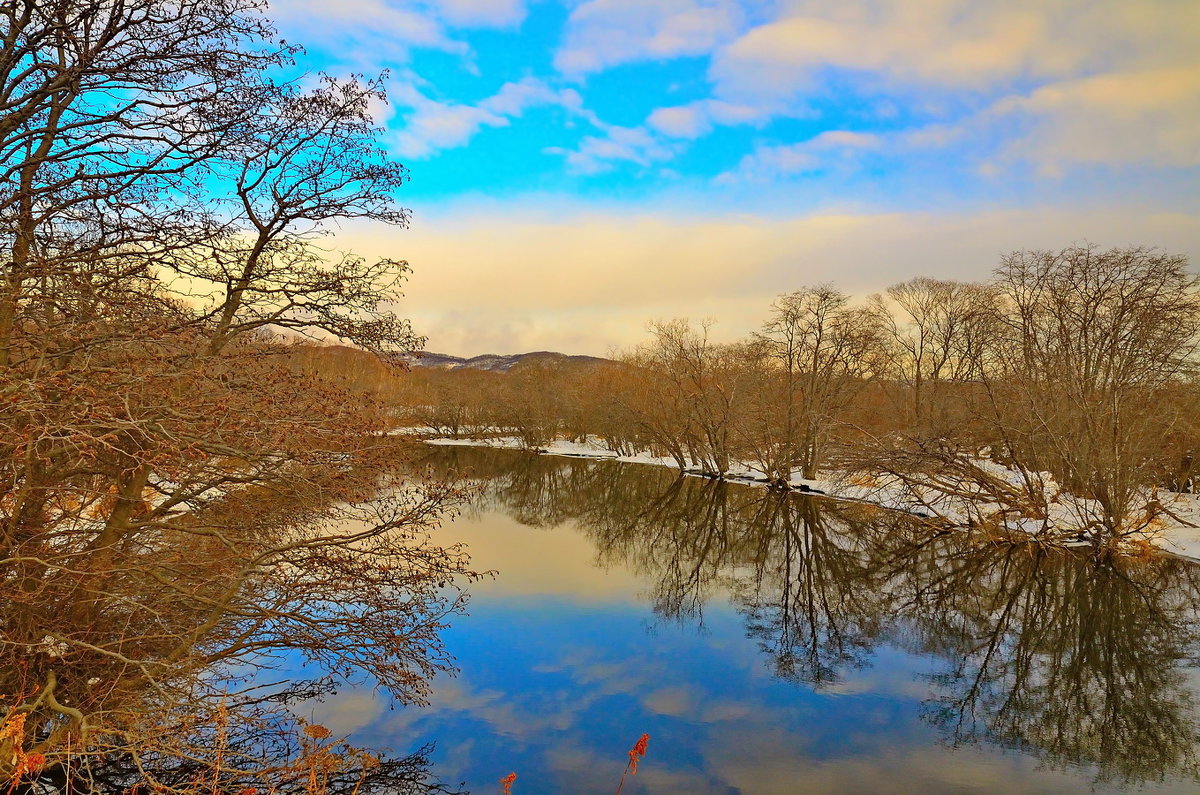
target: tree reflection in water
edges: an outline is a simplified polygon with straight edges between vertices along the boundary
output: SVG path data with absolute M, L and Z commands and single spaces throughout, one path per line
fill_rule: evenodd
M 429 678 L 452 665 L 438 638 L 448 617 L 461 609 L 465 595 L 453 585 L 472 578 L 463 550 L 433 546 L 424 535 L 459 494 L 450 484 L 415 481 L 393 471 L 388 450 L 345 458 L 337 469 L 296 472 L 291 493 L 248 491 L 195 509 L 169 531 L 140 536 L 109 551 L 99 573 L 82 565 L 97 556 L 71 546 L 71 536 L 9 544 L 0 566 L 0 580 L 9 585 L 0 604 L 0 746 L 12 770 L 0 772 L 4 791 L 103 793 L 150 792 L 398 793 L 447 791 L 430 776 L 427 748 L 385 759 L 343 744 L 326 729 L 296 720 L 288 706 L 332 694 L 335 682 L 356 676 L 387 688 L 398 701 L 420 701 Z M 320 672 L 307 681 L 293 670 L 302 660 Z
M 929 677 L 924 716 L 950 744 L 989 742 L 1031 753 L 1049 767 L 1092 765 L 1104 781 L 1134 783 L 1182 776 L 1200 780 L 1198 721 L 1188 671 L 1197 665 L 1200 566 L 1170 557 L 1106 559 L 1021 545 L 985 543 L 964 533 L 936 534 L 913 518 L 864 506 L 675 475 L 654 467 L 462 448 L 434 453 L 431 462 L 471 474 L 486 485 L 477 507 L 503 510 L 527 525 L 552 527 L 571 519 L 596 543 L 600 566 L 624 566 L 654 581 L 653 608 L 662 619 L 702 623 L 705 602 L 726 592 L 778 677 L 819 689 L 832 687 L 850 670 L 871 665 L 874 650 L 884 643 L 941 660 L 939 672 Z

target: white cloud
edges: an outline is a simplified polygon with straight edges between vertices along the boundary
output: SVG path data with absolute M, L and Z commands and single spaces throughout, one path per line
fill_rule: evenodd
M 480 27 L 505 28 L 519 25 L 524 19 L 527 11 L 524 0 L 433 0 L 433 4 L 439 14 L 448 24 L 459 27 Z
M 303 42 L 308 47 L 317 48 L 336 60 L 374 71 L 389 63 L 407 62 L 411 48 L 434 48 L 465 55 L 468 51 L 466 45 L 449 37 L 440 22 L 426 9 L 395 5 L 387 0 L 342 0 L 332 3 L 322 0 L 274 0 L 269 7 L 271 15 L 286 38 Z
M 563 157 L 569 173 L 581 175 L 597 174 L 609 170 L 618 162 L 629 162 L 645 168 L 672 158 L 680 151 L 678 146 L 661 140 L 644 126 L 628 127 L 606 123 L 595 113 L 583 106 L 581 96 L 571 88 L 562 91 L 562 104 L 573 114 L 597 129 L 599 135 L 585 136 L 574 149 L 559 147 L 549 147 L 543 150 L 547 154 L 559 155 Z
M 1001 160 L 1023 160 L 1033 163 L 1042 173 L 1055 174 L 1074 163 L 1107 164 L 1141 163 L 1161 167 L 1200 167 L 1200 65 L 1135 73 L 1107 74 L 1045 85 L 1026 96 L 1012 97 L 998 102 L 987 115 L 997 117 L 1015 116 L 1027 121 L 1027 129 L 1005 145 L 999 156 Z
M 830 130 L 822 133 L 811 139 L 790 145 L 760 145 L 743 158 L 735 170 L 720 175 L 715 179 L 720 185 L 740 181 L 774 181 L 782 178 L 815 172 L 832 167 L 851 167 L 856 164 L 858 153 L 869 150 L 878 150 L 885 142 L 879 135 L 842 130 Z
M 992 172 L 1016 161 L 1033 163 L 1042 174 L 1081 164 L 1142 163 L 1161 167 L 1196 165 L 1200 138 L 1200 60 L 1193 31 L 1200 29 L 1200 3 L 1176 0 L 1132 4 L 1114 0 L 1047 5 L 1039 0 L 1016 0 L 1002 4 L 973 0 L 785 0 L 776 6 L 688 0 L 588 0 L 573 10 L 555 64 L 576 77 L 629 61 L 685 55 L 709 55 L 714 97 L 654 110 L 641 128 L 660 140 L 635 144 L 608 136 L 588 139 L 566 158 L 576 173 L 601 171 L 620 159 L 642 164 L 670 158 L 678 149 L 665 142 L 699 139 L 720 125 L 763 124 L 781 116 L 808 115 L 811 100 L 837 86 L 864 98 L 863 108 L 884 108 L 893 119 L 906 110 L 938 121 L 885 133 L 872 147 L 898 159 L 915 150 L 952 145 L 963 161 Z M 737 170 L 738 178 L 761 179 L 852 165 L 862 145 L 819 136 L 813 141 L 755 148 Z M 762 24 L 746 29 L 747 18 Z M 831 69 L 843 74 L 831 83 Z
M 655 109 L 646 122 L 656 130 L 666 135 L 677 138 L 693 139 L 702 136 L 712 129 L 711 121 L 698 102 L 688 105 Z
M 1011 88 L 1019 80 L 1059 80 L 1102 71 L 1160 67 L 1195 61 L 1195 31 L 1200 28 L 1200 4 L 1187 0 L 1130 3 L 1114 0 L 1048 4 L 1040 0 L 1011 0 L 1005 3 L 971 0 L 799 0 L 786 4 L 780 16 L 749 31 L 715 54 L 710 75 L 726 98 L 778 97 L 818 91 L 824 70 L 837 69 L 858 73 L 860 81 L 888 90 L 914 86 L 980 90 Z
M 681 106 L 659 108 L 652 112 L 646 121 L 648 125 L 659 132 L 672 138 L 693 139 L 706 135 L 716 125 L 754 124 L 766 122 L 772 114 L 766 109 L 709 99 L 705 99 Z
M 813 89 L 823 67 L 843 68 L 897 79 L 971 86 L 1011 70 L 1038 37 L 1039 20 L 1035 17 L 1015 17 L 1006 24 L 980 31 L 950 30 L 949 20 L 934 18 L 923 4 L 915 3 L 892 7 L 881 19 L 848 21 L 808 15 L 785 18 L 754 29 L 720 53 L 712 73 L 723 89 L 737 95 L 780 94 Z
M 705 55 L 719 44 L 732 38 L 743 24 L 740 5 L 732 0 L 588 0 L 574 9 L 568 19 L 563 42 L 555 56 L 554 65 L 567 75 L 580 76 L 626 62 L 661 59 L 690 55 Z
M 1078 166 L 1173 168 L 1200 167 L 1200 64 L 1181 67 L 1104 74 L 1046 83 L 1027 92 L 1008 95 L 961 119 L 896 132 L 880 138 L 882 148 L 896 157 L 916 151 L 938 151 L 950 155 L 988 175 L 1000 174 L 1015 164 L 1030 164 L 1040 175 L 1057 177 Z
M 1108 73 L 1047 83 L 1024 93 L 1008 95 L 961 119 L 875 134 L 828 131 L 806 141 L 781 145 L 760 145 L 742 159 L 737 168 L 716 178 L 721 185 L 743 180 L 763 182 L 857 165 L 862 151 L 874 151 L 900 165 L 913 153 L 937 153 L 983 175 L 997 175 L 1019 164 L 1031 165 L 1040 176 L 1058 177 L 1078 166 L 1099 166 L 1117 168 L 1132 165 L 1155 168 L 1194 168 L 1200 166 L 1200 64 L 1135 72 Z
M 481 102 L 480 107 L 492 112 L 509 116 L 519 116 L 525 108 L 538 105 L 553 104 L 573 105 L 577 101 L 578 95 L 575 91 L 560 91 L 553 89 L 537 78 L 528 77 L 518 81 L 504 84 L 497 94 Z
M 463 146 L 484 127 L 507 127 L 513 118 L 520 117 L 526 109 L 541 105 L 558 104 L 571 105 L 577 96 L 554 90 L 536 78 L 526 78 L 520 81 L 504 84 L 496 94 L 474 105 L 435 101 L 423 95 L 413 84 L 402 84 L 392 92 L 397 103 L 412 110 L 401 120 L 391 125 L 397 130 L 390 136 L 389 147 L 401 157 L 414 158 L 427 157 L 441 150 Z
M 605 172 L 616 162 L 629 162 L 644 167 L 673 158 L 677 152 L 674 148 L 661 142 L 645 129 L 640 127 L 624 127 L 613 125 L 603 125 L 604 136 L 585 136 L 574 151 L 557 148 L 547 149 L 547 153 L 564 155 L 568 170 L 572 173 L 584 175 Z
M 392 137 L 391 147 L 399 156 L 407 158 L 421 158 L 429 156 L 440 150 L 463 146 L 484 126 L 500 127 L 509 125 L 509 119 L 478 107 L 441 103 L 431 100 L 421 104 L 403 124 L 403 128 Z

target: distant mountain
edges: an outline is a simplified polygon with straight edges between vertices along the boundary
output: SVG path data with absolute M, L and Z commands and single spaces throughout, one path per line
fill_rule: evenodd
M 582 355 L 569 355 L 556 352 L 540 351 L 507 355 L 487 354 L 466 358 L 428 351 L 421 351 L 404 358 L 413 367 L 432 368 L 449 370 L 470 369 L 497 372 L 506 372 L 518 365 L 563 364 L 597 364 L 610 361 L 604 358 Z

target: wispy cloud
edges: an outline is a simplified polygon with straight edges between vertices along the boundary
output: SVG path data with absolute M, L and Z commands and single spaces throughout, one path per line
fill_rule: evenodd
M 607 123 L 584 105 L 579 93 L 569 89 L 564 93 L 564 104 L 573 116 L 594 128 L 597 134 L 585 135 L 576 145 L 569 147 L 558 146 L 548 147 L 543 150 L 546 154 L 561 155 L 569 173 L 577 175 L 597 174 L 610 170 L 615 164 L 628 163 L 644 168 L 669 160 L 679 153 L 680 147 L 664 139 L 645 126 L 624 126 Z
M 733 103 L 712 99 L 704 99 L 684 105 L 659 108 L 652 112 L 646 121 L 648 125 L 659 132 L 670 137 L 684 139 L 695 139 L 708 133 L 717 125 L 762 124 L 770 118 L 770 112 L 765 108 Z
M 623 63 L 707 54 L 717 45 L 734 37 L 743 24 L 743 13 L 740 4 L 731 0 L 588 0 L 570 12 L 562 42 L 554 56 L 555 66 L 565 74 L 578 77 Z
M 439 16 L 450 25 L 458 27 L 507 28 L 518 25 L 526 18 L 527 10 L 524 0 L 434 0 L 432 4 Z
M 601 124 L 602 135 L 584 137 L 575 148 L 547 147 L 545 153 L 562 155 L 569 171 L 574 174 L 585 175 L 601 173 L 608 170 L 618 163 L 631 163 L 644 168 L 669 160 L 676 155 L 677 149 L 663 142 L 644 128 Z
M 342 0 L 332 3 L 321 0 L 274 0 L 270 7 L 272 16 L 288 39 L 303 42 L 306 47 L 320 51 L 325 59 L 375 71 L 387 65 L 409 62 L 413 48 L 430 48 L 465 55 L 469 50 L 465 42 L 456 40 L 448 34 L 442 21 L 426 7 L 395 3 L 384 0 Z
M 1196 59 L 1194 30 L 1200 29 L 1200 5 L 1182 0 L 1131 3 L 1118 0 L 1049 4 L 1035 0 L 996 3 L 985 0 L 891 0 L 887 2 L 806 0 L 787 3 L 779 17 L 753 28 L 715 54 L 711 74 L 722 96 L 740 97 L 820 92 L 828 70 L 844 70 L 858 75 L 858 82 L 893 91 L 918 85 L 954 90 L 1004 90 L 1021 81 L 1057 80 L 1112 70 L 1159 67 Z
M 868 151 L 880 150 L 884 139 L 874 134 L 842 130 L 830 130 L 822 133 L 811 139 L 790 145 L 760 145 L 743 158 L 735 170 L 721 174 L 716 179 L 717 184 L 728 184 L 739 181 L 771 182 L 782 178 L 811 173 L 831 168 L 845 168 L 857 165 L 859 154 Z
M 1022 160 L 1032 163 L 1043 174 L 1058 175 L 1074 164 L 1124 165 L 1134 163 L 1163 167 L 1200 167 L 1200 64 L 1190 66 L 1129 73 L 1106 74 L 1048 84 L 1028 94 L 1005 98 L 988 110 L 988 117 L 1015 117 L 1025 122 L 1024 127 L 1005 142 L 997 156 L 1000 161 Z
M 531 107 L 556 104 L 574 104 L 574 92 L 553 89 L 537 78 L 526 78 L 519 81 L 504 84 L 497 93 L 475 104 L 467 104 L 434 100 L 426 96 L 412 83 L 404 83 L 394 88 L 391 93 L 398 106 L 407 108 L 389 141 L 391 149 L 404 158 L 424 158 L 443 150 L 464 146 L 484 127 L 505 127 Z

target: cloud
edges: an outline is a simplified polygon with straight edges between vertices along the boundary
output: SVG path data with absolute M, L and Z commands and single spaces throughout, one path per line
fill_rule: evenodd
M 689 688 L 685 686 L 671 686 L 658 688 L 642 696 L 642 703 L 651 714 L 686 717 L 697 710 L 697 703 L 702 700 L 702 694 L 695 693 Z
M 881 149 L 897 160 L 917 152 L 938 153 L 965 163 L 974 163 L 981 173 L 995 176 L 1020 165 L 1032 166 L 1041 177 L 1061 177 L 1070 170 L 1082 167 L 1124 168 L 1131 165 L 1160 169 L 1186 169 L 1200 167 L 1200 64 L 1181 67 L 1132 72 L 1110 73 L 1047 83 L 1024 93 L 1014 93 L 960 119 L 896 131 L 880 136 Z
M 1005 754 L 988 745 L 947 747 L 919 739 L 922 732 L 896 719 L 883 708 L 872 714 L 863 710 L 862 719 L 890 723 L 885 746 L 853 729 L 837 737 L 822 736 L 819 728 L 809 734 L 761 722 L 736 728 L 738 736 L 753 737 L 753 742 L 731 743 L 726 735 L 708 734 L 695 753 L 705 760 L 706 770 L 720 785 L 720 791 L 759 793 L 763 795 L 790 795 L 796 791 L 796 782 L 804 781 L 804 791 L 824 793 L 851 792 L 1026 791 L 1048 792 L 1068 790 L 1079 785 L 1052 766 L 1040 763 L 1035 754 Z M 831 757 L 821 752 L 820 741 L 840 743 L 848 751 Z
M 739 4 L 730 0 L 588 0 L 574 9 L 567 20 L 563 41 L 554 57 L 554 66 L 565 74 L 577 77 L 623 63 L 708 54 L 717 45 L 732 38 L 742 25 L 742 12 Z
M 543 150 L 546 154 L 559 155 L 563 157 L 569 173 L 579 175 L 592 175 L 610 170 L 615 164 L 623 162 L 632 163 L 643 168 L 648 168 L 654 164 L 672 159 L 679 151 L 679 147 L 663 141 L 644 126 L 628 127 L 606 123 L 593 112 L 584 107 L 578 92 L 568 89 L 563 92 L 563 104 L 575 116 L 585 121 L 597 130 L 599 134 L 584 136 L 574 148 L 560 147 L 549 147 Z
M 885 75 L 891 78 L 969 86 L 1008 70 L 1036 36 L 1037 19 L 1019 17 L 1003 27 L 978 34 L 948 31 L 946 24 L 929 25 L 929 14 L 915 13 L 921 4 L 914 4 L 874 22 L 849 22 L 813 16 L 800 16 L 779 20 L 752 30 L 721 53 L 712 71 L 720 87 L 739 95 L 766 93 L 782 94 L 815 89 L 819 70 L 832 67 Z
M 661 108 L 654 110 L 647 121 L 651 127 L 666 135 L 677 138 L 694 139 L 712 130 L 711 120 L 698 102 L 690 105 Z
M 343 737 L 360 730 L 378 720 L 384 712 L 386 704 L 373 689 L 350 689 L 323 700 L 316 699 L 301 703 L 294 707 L 295 714 L 308 719 L 331 730 L 336 737 Z
M 810 174 L 830 168 L 850 168 L 857 165 L 858 153 L 879 149 L 884 141 L 879 135 L 843 130 L 829 130 L 811 139 L 790 145 L 760 145 L 743 158 L 735 170 L 721 174 L 716 179 L 717 184 L 728 184 L 739 181 L 769 182 L 798 175 Z
M 555 91 L 537 78 L 525 78 L 520 81 L 504 84 L 496 94 L 474 105 L 438 101 L 428 98 L 409 82 L 391 90 L 397 104 L 411 109 L 402 120 L 391 125 L 396 131 L 390 135 L 389 147 L 401 157 L 412 158 L 428 157 L 439 151 L 465 145 L 484 127 L 501 127 L 510 125 L 511 119 L 519 117 L 529 108 L 544 105 L 573 103 L 574 94 Z
M 760 124 L 766 121 L 771 114 L 765 109 L 710 99 L 704 99 L 686 105 L 660 108 L 652 112 L 647 120 L 648 126 L 667 136 L 682 139 L 694 139 L 709 133 L 715 125 Z
M 509 207 L 464 207 L 439 218 L 417 215 L 412 229 L 402 233 L 370 226 L 347 226 L 336 242 L 366 256 L 406 258 L 415 269 L 401 311 L 412 317 L 419 332 L 430 336 L 430 348 L 460 355 L 546 349 L 605 355 L 612 346 L 625 347 L 644 341 L 647 321 L 657 318 L 710 316 L 720 320 L 716 332 L 733 340 L 757 327 L 770 301 L 778 294 L 829 280 L 851 293 L 865 295 L 915 275 L 968 279 L 985 279 L 1003 252 L 1026 247 L 1059 247 L 1088 238 L 1098 245 L 1157 244 L 1168 250 L 1200 258 L 1200 211 L 1165 213 L 1129 205 L 1067 209 L 1043 205 L 1019 210 L 933 213 L 821 213 L 772 218 L 733 214 L 687 217 L 648 210 L 607 210 L 582 206 L 551 213 L 544 207 L 571 205 L 559 197 L 535 206 L 518 200 Z
M 572 104 L 576 95 L 573 91 L 561 92 L 553 89 L 537 78 L 528 77 L 518 81 L 504 84 L 496 94 L 482 101 L 479 106 L 491 112 L 511 116 L 519 116 L 526 107 L 549 104 Z
M 434 0 L 433 5 L 439 14 L 448 24 L 459 27 L 507 28 L 519 25 L 524 19 L 527 11 L 524 0 Z
M 1138 163 L 1161 167 L 1200 167 L 1200 65 L 1189 67 L 1104 75 L 1048 84 L 1025 96 L 1007 97 L 989 110 L 989 117 L 1014 117 L 1026 121 L 1025 129 L 1005 144 L 999 159 L 1031 161 L 1043 174 L 1058 174 L 1069 164 L 1095 164 L 1114 165 Z
M 273 0 L 269 12 L 287 39 L 303 42 L 306 47 L 318 49 L 333 60 L 375 70 L 387 64 L 408 62 L 412 48 L 434 48 L 464 55 L 469 51 L 466 45 L 449 37 L 440 21 L 426 9 L 394 5 L 386 0 L 342 0 L 333 4 L 322 0 Z
M 769 182 L 839 170 L 846 171 L 860 167 L 863 153 L 872 152 L 899 169 L 914 156 L 940 155 L 946 162 L 958 162 L 990 177 L 1020 165 L 1031 165 L 1039 176 L 1059 177 L 1075 167 L 1098 166 L 1116 168 L 1133 165 L 1157 168 L 1194 168 L 1200 165 L 1200 64 L 1190 66 L 1123 73 L 1111 73 L 1047 83 L 1026 93 L 1008 95 L 977 111 L 952 121 L 874 133 L 829 130 L 805 141 L 789 144 L 759 144 L 732 170 L 716 177 L 720 185 L 740 181 Z
M 338 61 L 370 65 L 373 69 L 389 63 L 407 63 L 412 48 L 434 48 L 464 55 L 470 51 L 467 45 L 450 37 L 445 28 L 510 28 L 519 25 L 526 16 L 525 0 L 428 0 L 418 3 L 395 0 L 343 0 L 333 3 L 322 0 L 272 0 L 270 7 L 271 16 L 288 38 L 301 41 L 307 46 L 319 48 L 329 57 Z
M 603 125 L 603 136 L 585 136 L 574 150 L 554 146 L 544 150 L 549 154 L 558 154 L 564 157 L 569 173 L 583 175 L 597 174 L 608 170 L 617 162 L 629 162 L 646 168 L 655 163 L 668 160 L 675 156 L 676 150 L 660 141 L 644 128 Z
M 1041 176 L 1058 175 L 1077 166 L 1140 164 L 1160 168 L 1200 165 L 1200 60 L 1190 31 L 1200 28 L 1200 5 L 1173 0 L 1133 5 L 1112 0 L 1054 6 L 1028 0 L 999 4 L 970 0 L 794 0 L 756 26 L 730 39 L 747 15 L 724 17 L 731 23 L 697 49 L 712 56 L 709 75 L 714 82 L 714 97 L 652 111 L 641 129 L 589 140 L 566 157 L 571 173 L 597 173 L 622 160 L 641 164 L 673 158 L 682 149 L 667 142 L 695 140 L 724 125 L 752 124 L 761 127 L 782 116 L 813 115 L 809 99 L 817 97 L 859 97 L 867 119 L 890 117 L 886 130 L 853 140 L 835 128 L 803 142 L 760 143 L 718 181 L 768 182 L 797 176 L 854 170 L 870 149 L 890 173 L 943 147 L 955 157 L 942 165 L 988 176 L 1026 162 Z M 650 3 L 636 12 L 627 3 L 594 1 L 577 7 L 558 64 L 581 73 L 653 54 L 639 33 L 645 20 L 695 8 L 690 2 Z M 895 118 L 902 113 L 921 121 L 896 127 Z
M 675 164 L 690 142 L 724 126 L 745 125 L 768 131 L 772 138 L 730 153 L 719 181 L 763 182 L 819 174 L 844 174 L 862 163 L 868 148 L 789 139 L 780 118 L 805 117 L 808 131 L 826 114 L 825 128 L 878 128 L 871 162 L 880 166 L 875 184 L 885 191 L 918 161 L 942 150 L 934 175 L 1015 174 L 1029 164 L 1024 176 L 1060 176 L 1076 169 L 1132 164 L 1159 169 L 1195 167 L 1200 156 L 1200 54 L 1194 46 L 1194 30 L 1200 29 L 1200 4 L 1186 0 L 1161 0 L 1134 4 L 1112 0 L 1047 5 L 1039 0 L 789 0 L 742 2 L 731 0 L 584 0 L 573 5 L 554 56 L 556 68 L 576 78 L 620 64 L 685 56 L 707 57 L 712 96 L 652 110 L 639 126 L 608 125 L 586 109 L 578 91 L 552 88 L 557 75 L 509 82 L 484 101 L 461 101 L 410 73 L 391 83 L 400 110 L 382 109 L 392 151 L 415 160 L 471 143 L 482 129 L 511 126 L 528 108 L 555 104 L 596 128 L 583 135 L 569 129 L 544 152 L 562 157 L 565 178 L 627 169 L 629 176 L 666 182 L 713 177 Z M 390 65 L 403 74 L 413 49 L 439 49 L 459 56 L 468 72 L 479 56 L 458 36 L 460 28 L 518 26 L 527 14 L 527 0 L 350 0 L 336 4 L 305 0 L 277 1 L 272 9 L 287 37 L 311 44 L 327 61 L 367 72 Z M 597 108 L 612 97 L 591 97 Z
M 710 74 L 724 98 L 776 97 L 819 92 L 825 75 L 832 69 L 856 75 L 856 85 L 891 91 L 918 86 L 957 90 L 991 90 L 1011 88 L 1021 81 L 1057 80 L 1106 71 L 1167 66 L 1195 60 L 1194 31 L 1200 27 L 1200 5 L 1182 0 L 1136 3 L 1107 0 L 1049 5 L 1037 0 L 996 3 L 979 0 L 837 0 L 805 0 L 786 4 L 783 14 L 752 29 L 715 54 Z

